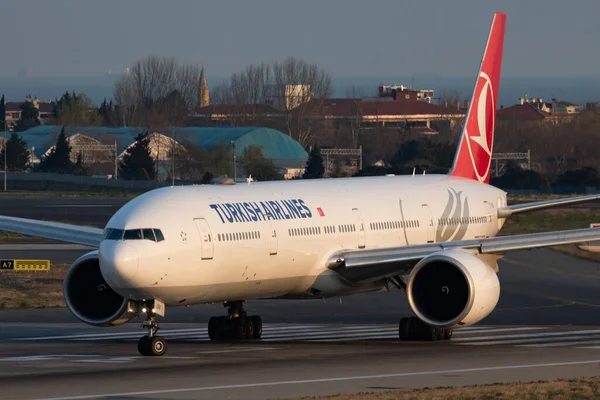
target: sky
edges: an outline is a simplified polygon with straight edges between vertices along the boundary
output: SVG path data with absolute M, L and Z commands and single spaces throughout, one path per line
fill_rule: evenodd
M 3 0 L 0 13 L 0 29 L 4 36 L 2 56 L 0 60 L 0 77 L 17 76 L 27 70 L 37 77 L 78 77 L 101 76 L 110 72 L 121 73 L 138 60 L 150 55 L 174 57 L 180 62 L 203 65 L 208 76 L 227 76 L 253 63 L 280 61 L 291 55 L 315 63 L 336 77 L 353 77 L 434 75 L 452 77 L 470 77 L 476 75 L 494 11 L 507 12 L 507 26 L 502 73 L 504 77 L 563 77 L 600 76 L 600 22 L 600 0 L 496 0 L 394 0 L 295 0 L 159 0 Z

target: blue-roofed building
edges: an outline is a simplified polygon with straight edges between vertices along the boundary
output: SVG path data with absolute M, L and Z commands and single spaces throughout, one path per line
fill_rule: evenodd
M 203 149 L 208 149 L 223 144 L 229 146 L 235 142 L 235 150 L 238 160 L 242 157 L 246 148 L 251 145 L 261 147 L 265 158 L 271 159 L 276 166 L 296 174 L 304 168 L 308 155 L 302 146 L 288 135 L 274 129 L 257 127 L 187 127 L 177 128 L 150 130 L 153 138 L 158 139 L 150 141 L 152 155 L 159 160 L 169 160 L 170 152 L 165 150 L 171 148 L 172 139 L 179 144 L 188 141 Z M 92 138 L 105 145 L 112 145 L 116 142 L 119 155 L 135 142 L 135 137 L 147 129 L 128 127 L 104 127 L 74 126 L 64 128 L 68 137 L 78 134 Z M 37 158 L 41 158 L 55 143 L 62 126 L 41 125 L 19 133 L 27 142 L 27 146 Z M 79 153 L 76 144 L 72 144 L 74 155 Z

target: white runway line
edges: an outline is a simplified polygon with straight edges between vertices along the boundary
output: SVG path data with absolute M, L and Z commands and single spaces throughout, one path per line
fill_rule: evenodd
M 508 341 L 514 341 L 514 343 L 519 342 L 515 339 L 543 338 L 546 337 L 557 337 L 562 336 L 566 337 L 571 336 L 589 334 L 600 334 L 600 330 L 594 330 L 568 331 L 556 332 L 538 332 L 526 334 L 506 335 L 484 336 L 469 337 L 454 339 L 452 339 L 453 342 L 462 343 L 469 342 L 468 345 L 481 345 L 502 344 Z

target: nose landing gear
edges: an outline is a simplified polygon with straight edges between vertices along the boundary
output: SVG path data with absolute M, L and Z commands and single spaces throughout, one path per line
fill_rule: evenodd
M 243 301 L 233 301 L 231 302 L 225 302 L 224 306 L 228 308 L 228 316 L 215 317 L 211 317 L 208 324 L 208 331 L 210 339 L 214 341 L 219 340 L 233 340 L 256 339 L 260 339 L 262 335 L 262 319 L 258 316 L 248 316 L 243 308 Z
M 162 337 L 157 335 L 159 328 L 156 319 L 157 311 L 162 310 L 163 314 L 158 315 L 164 315 L 164 305 L 160 308 L 155 300 L 149 304 L 143 304 L 142 312 L 146 314 L 147 319 L 142 323 L 142 328 L 148 329 L 149 333 L 138 340 L 138 352 L 144 356 L 161 356 L 165 354 L 167 349 L 167 345 L 166 340 Z

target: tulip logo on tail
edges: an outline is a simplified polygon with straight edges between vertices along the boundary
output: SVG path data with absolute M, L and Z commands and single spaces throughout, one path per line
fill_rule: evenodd
M 481 182 L 486 182 L 489 177 L 492 153 L 493 141 L 493 136 L 495 125 L 495 117 L 494 119 L 495 108 L 493 87 L 489 77 L 485 72 L 481 72 L 478 80 L 476 93 L 479 93 L 474 99 L 472 111 L 477 112 L 467 122 L 465 134 L 468 149 L 472 165 L 477 178 Z
M 442 223 L 438 225 L 436 232 L 436 242 L 445 242 L 463 239 L 467 231 L 469 218 L 469 207 L 467 198 L 465 198 L 463 203 L 461 197 L 462 191 L 458 192 L 451 188 L 448 190 L 449 198 L 441 218 Z

